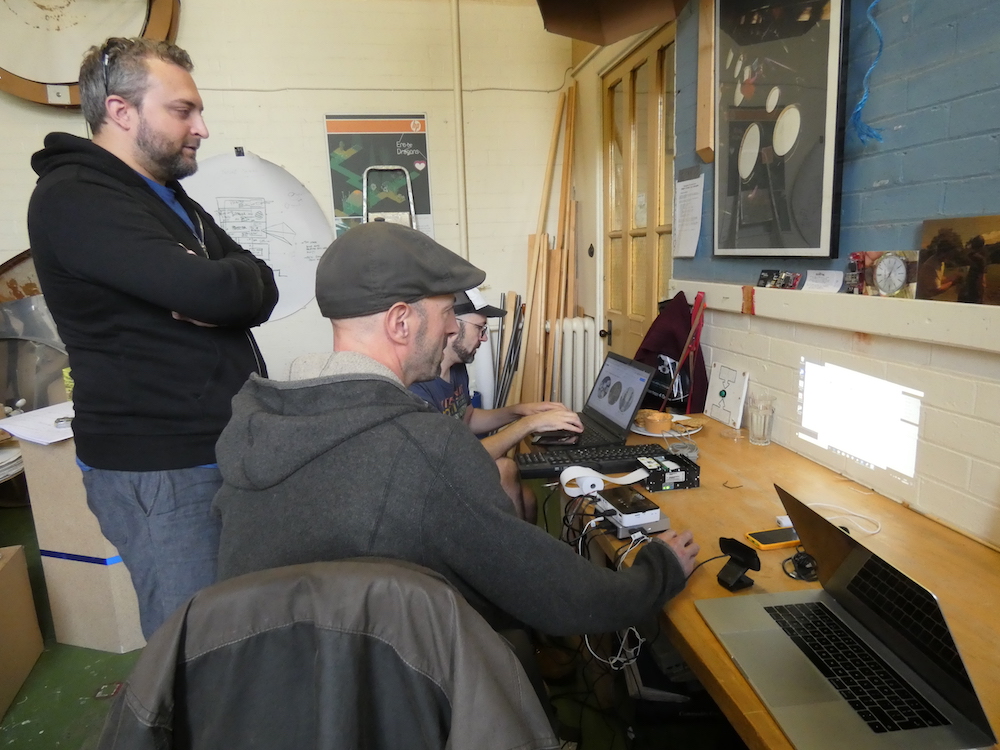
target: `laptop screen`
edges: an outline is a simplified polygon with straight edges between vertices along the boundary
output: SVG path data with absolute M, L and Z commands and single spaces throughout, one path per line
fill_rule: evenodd
M 598 416 L 612 423 L 624 433 L 629 429 L 635 414 L 638 410 L 653 373 L 653 368 L 610 352 L 604 363 L 586 403 L 584 411 L 593 417 Z

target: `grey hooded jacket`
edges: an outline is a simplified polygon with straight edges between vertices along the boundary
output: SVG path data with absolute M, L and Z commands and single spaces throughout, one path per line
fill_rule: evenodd
M 495 629 L 526 626 L 554 635 L 608 632 L 635 625 L 654 615 L 686 582 L 681 564 L 670 547 L 656 540 L 643 546 L 631 567 L 617 572 L 597 566 L 543 530 L 516 517 L 492 459 L 464 424 L 435 412 L 407 390 L 387 368 L 357 353 L 336 353 L 320 369 L 321 377 L 282 383 L 253 376 L 233 400 L 233 417 L 216 446 L 224 483 L 213 504 L 223 520 L 218 571 L 221 579 L 288 564 L 371 556 L 405 560 L 436 571 L 450 581 Z

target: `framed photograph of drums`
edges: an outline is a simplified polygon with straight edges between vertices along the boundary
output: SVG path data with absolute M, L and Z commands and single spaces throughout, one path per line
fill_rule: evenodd
M 840 172 L 844 110 L 844 55 L 847 9 L 843 0 L 717 0 L 716 57 L 717 126 L 715 161 L 715 254 L 721 256 L 836 257 L 839 223 Z

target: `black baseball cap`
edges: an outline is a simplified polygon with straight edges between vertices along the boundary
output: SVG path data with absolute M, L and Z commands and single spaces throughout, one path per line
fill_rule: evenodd
M 457 315 L 476 313 L 480 314 L 488 318 L 499 317 L 503 317 L 507 314 L 505 310 L 487 304 L 485 299 L 480 291 L 476 287 L 465 291 L 456 293 L 455 297 L 454 312 Z
M 319 308 L 325 318 L 344 319 L 370 315 L 387 310 L 398 302 L 415 302 L 424 298 L 455 293 L 483 283 L 486 273 L 421 232 L 392 222 L 376 221 L 356 225 L 334 240 L 321 257 L 316 270 L 316 297 Z

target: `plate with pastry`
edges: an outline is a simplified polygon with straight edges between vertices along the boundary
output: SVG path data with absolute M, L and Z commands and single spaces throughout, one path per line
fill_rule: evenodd
M 678 415 L 651 409 L 642 409 L 637 413 L 630 431 L 643 436 L 652 437 L 685 437 L 699 432 L 704 426 L 705 418 L 700 416 Z

